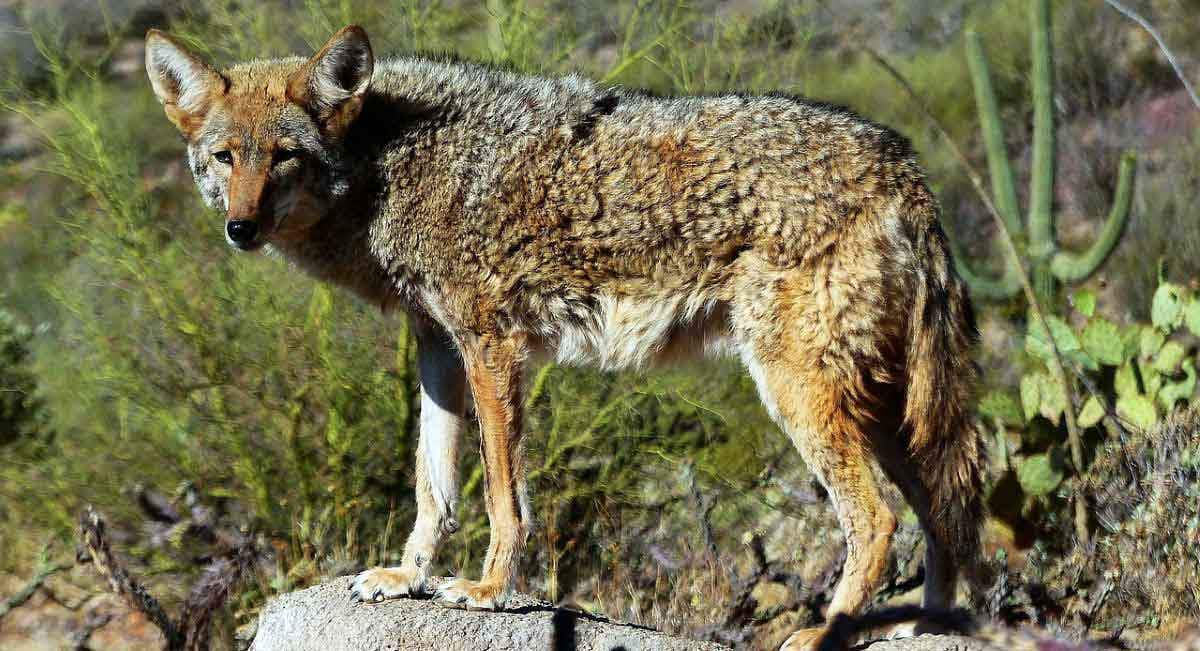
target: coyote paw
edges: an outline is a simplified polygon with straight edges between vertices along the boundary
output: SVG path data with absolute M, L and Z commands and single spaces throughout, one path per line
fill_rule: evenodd
M 445 581 L 436 589 L 436 596 L 442 601 L 469 609 L 496 610 L 503 608 L 506 595 L 501 586 L 488 583 L 482 583 L 458 578 Z
M 910 638 L 925 633 L 943 633 L 947 632 L 939 627 L 928 628 L 919 622 L 903 622 L 884 629 L 884 638 L 889 640 Z
M 823 638 L 827 631 L 825 627 L 817 627 L 798 630 L 789 636 L 780 649 L 780 651 L 814 651 L 819 648 Z
M 425 574 L 423 570 L 413 567 L 400 566 L 391 568 L 373 568 L 358 574 L 350 584 L 351 599 L 361 602 L 376 602 L 398 597 L 422 594 L 425 590 Z

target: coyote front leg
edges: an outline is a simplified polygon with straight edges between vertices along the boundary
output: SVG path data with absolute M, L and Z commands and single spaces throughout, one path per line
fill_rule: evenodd
M 522 468 L 520 379 L 525 353 L 522 337 L 486 335 L 464 343 L 461 349 L 480 424 L 480 448 L 485 480 L 486 504 L 490 527 L 490 541 L 480 582 L 459 578 L 442 584 L 436 593 L 443 600 L 472 608 L 491 609 L 502 608 L 513 583 L 516 565 L 519 561 L 528 533 L 528 518 L 524 495 L 524 472 Z
M 388 568 L 376 568 L 360 573 L 350 586 L 354 596 L 363 602 L 424 593 L 428 570 L 443 535 L 458 529 L 455 511 L 459 488 L 457 464 L 458 443 L 463 426 L 466 386 L 466 377 L 461 358 L 446 334 L 435 326 L 419 324 L 416 328 L 418 343 L 418 362 L 421 386 L 420 436 L 416 464 L 416 495 L 418 510 L 415 524 L 405 546 L 400 566 Z

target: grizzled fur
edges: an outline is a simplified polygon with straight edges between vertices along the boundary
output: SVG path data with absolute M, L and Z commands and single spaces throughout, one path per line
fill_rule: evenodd
M 492 536 L 481 582 L 456 579 L 439 588 L 441 598 L 477 607 L 501 607 L 531 524 L 521 464 L 521 376 L 529 357 L 610 369 L 640 368 L 694 356 L 734 356 L 747 365 L 766 407 L 827 487 L 849 545 L 846 566 L 828 614 L 857 612 L 869 603 L 884 571 L 896 519 L 880 497 L 875 466 L 900 487 L 927 531 L 926 603 L 940 608 L 953 601 L 957 566 L 976 555 L 984 449 L 967 415 L 975 371 L 970 357 L 976 331 L 964 286 L 953 270 L 935 202 L 904 138 L 839 108 L 783 96 L 651 97 L 582 79 L 525 76 L 471 64 L 401 57 L 376 64 L 363 30 L 350 26 L 310 59 L 257 60 L 216 72 L 161 32 L 148 35 L 147 66 L 157 95 L 188 141 L 189 159 L 203 197 L 235 220 L 256 221 L 263 244 L 316 276 L 348 288 L 379 307 L 407 311 L 421 332 L 422 431 L 417 473 L 419 515 L 400 567 L 366 571 L 355 582 L 355 595 L 370 600 L 420 592 L 440 536 L 454 529 L 458 481 L 454 460 L 468 388 L 479 416 Z M 785 647 L 812 648 L 822 630 L 798 631 Z

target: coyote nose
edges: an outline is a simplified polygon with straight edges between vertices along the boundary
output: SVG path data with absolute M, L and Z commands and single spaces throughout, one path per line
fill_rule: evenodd
M 256 237 L 259 231 L 259 226 L 256 220 L 235 220 L 227 222 L 226 227 L 226 233 L 228 238 L 231 243 L 239 248 L 245 248 L 254 243 Z

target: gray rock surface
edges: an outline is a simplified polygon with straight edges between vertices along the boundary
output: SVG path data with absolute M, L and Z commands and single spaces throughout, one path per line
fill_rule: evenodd
M 956 635 L 922 635 L 918 636 L 900 639 L 878 641 L 871 643 L 868 647 L 870 651 L 989 651 L 996 648 L 979 639 Z
M 342 577 L 318 586 L 285 595 L 268 604 L 260 616 L 250 651 L 395 651 L 458 650 L 533 651 L 569 649 L 584 651 L 715 651 L 728 648 L 718 644 L 684 639 L 643 627 L 612 621 L 598 616 L 562 610 L 524 595 L 515 595 L 504 612 L 478 612 L 454 608 L 429 599 L 401 599 L 372 604 L 352 602 L 349 591 L 350 577 Z M 986 651 L 986 643 L 967 637 L 926 635 L 913 638 L 881 641 L 869 645 L 870 651 Z
M 596 616 L 555 609 L 554 605 L 516 594 L 503 612 L 478 612 L 456 609 L 428 599 L 398 599 L 370 605 L 352 602 L 349 594 L 350 577 L 343 577 L 312 588 L 288 594 L 268 604 L 261 615 L 250 651 L 383 651 L 450 650 L 540 651 L 559 648 L 592 651 L 718 650 L 726 648 L 716 644 L 675 638 L 651 629 L 610 621 Z M 555 645 L 560 638 L 572 637 L 575 643 Z

